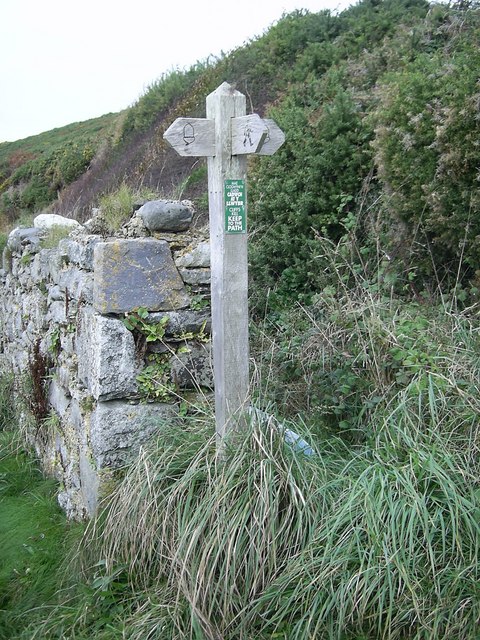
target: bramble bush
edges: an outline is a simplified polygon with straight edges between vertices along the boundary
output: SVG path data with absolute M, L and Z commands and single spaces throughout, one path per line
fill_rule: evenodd
M 275 155 L 260 162 L 253 173 L 250 187 L 252 228 L 254 233 L 251 256 L 255 287 L 260 291 L 275 287 L 275 294 L 281 298 L 290 299 L 308 295 L 319 290 L 324 264 L 318 250 L 317 235 L 326 236 L 333 240 L 339 240 L 351 220 L 351 215 L 355 210 L 363 182 L 371 167 L 372 154 L 368 144 L 372 133 L 365 124 L 361 103 L 347 87 L 346 68 L 337 68 L 326 73 L 321 79 L 302 91 L 292 90 L 271 114 L 286 134 L 286 143 Z
M 424 20 L 418 20 L 423 4 L 413 2 L 403 24 L 395 33 L 387 29 L 385 38 L 355 57 L 340 60 L 355 51 L 355 28 L 334 40 L 335 58 L 327 70 L 331 52 L 327 41 L 309 44 L 291 70 L 292 84 L 270 112 L 286 133 L 286 144 L 272 157 L 254 161 L 250 172 L 251 262 L 254 287 L 258 293 L 256 309 L 265 306 L 265 292 L 269 292 L 270 307 L 297 299 L 306 302 L 324 287 L 325 264 L 319 242 L 323 237 L 337 243 L 344 235 L 355 235 L 364 253 L 384 254 L 389 262 L 389 277 L 398 280 L 397 292 L 412 293 L 439 288 L 445 294 L 462 289 L 468 297 L 475 299 L 480 271 L 478 168 L 480 161 L 478 142 L 478 115 L 479 91 L 476 70 L 480 63 L 477 41 L 480 33 L 480 10 L 474 6 L 433 6 Z M 394 17 L 397 7 L 385 2 L 377 12 L 376 4 L 363 3 L 354 9 L 384 24 Z M 409 19 L 418 21 L 408 29 Z M 349 20 L 350 11 L 340 17 Z
M 404 263 L 415 262 L 419 276 L 434 276 L 444 281 L 443 288 L 448 290 L 459 278 L 464 281 L 475 280 L 480 263 L 480 197 L 478 193 L 478 168 L 480 164 L 478 113 L 479 93 L 477 69 L 480 63 L 480 54 L 476 43 L 480 34 L 480 16 L 478 11 L 467 11 L 458 25 L 459 16 L 452 12 L 437 31 L 437 37 L 449 38 L 437 52 L 420 55 L 400 72 L 387 75 L 378 90 L 379 104 L 372 117 L 376 132 L 374 143 L 377 169 L 382 182 L 385 201 L 384 213 L 394 222 L 399 220 L 404 226 L 404 233 L 396 237 L 390 235 L 389 243 L 395 253 L 400 255 Z M 398 223 L 391 226 L 398 229 Z

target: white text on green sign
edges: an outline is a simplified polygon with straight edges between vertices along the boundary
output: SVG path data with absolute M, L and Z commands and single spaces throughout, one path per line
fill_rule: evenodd
M 246 233 L 245 180 L 225 180 L 225 231 L 227 234 Z

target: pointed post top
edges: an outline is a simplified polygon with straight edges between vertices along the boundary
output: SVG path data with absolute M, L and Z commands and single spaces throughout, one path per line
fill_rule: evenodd
M 211 96 L 236 96 L 243 95 L 238 91 L 231 85 L 227 82 L 223 82 L 220 86 L 211 93 L 207 98 Z

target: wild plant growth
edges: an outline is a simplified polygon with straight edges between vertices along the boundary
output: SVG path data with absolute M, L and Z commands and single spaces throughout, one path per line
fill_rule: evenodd
M 316 454 L 310 457 L 289 448 L 274 421 L 253 422 L 243 439 L 235 439 L 222 458 L 216 456 L 212 420 L 190 418 L 171 426 L 152 447 L 143 451 L 108 500 L 100 516 L 87 533 L 82 553 L 87 592 L 70 594 L 69 605 L 56 608 L 32 634 L 31 638 L 54 637 L 60 628 L 70 628 L 74 639 L 101 632 L 106 639 L 122 632 L 126 638 L 267 639 L 348 638 L 475 639 L 480 618 L 479 565 L 480 525 L 478 402 L 478 328 L 471 318 L 444 309 L 444 323 L 439 313 L 432 329 L 442 350 L 429 352 L 430 341 L 421 342 L 427 362 L 401 363 L 385 381 L 380 358 L 386 351 L 375 351 L 376 333 L 364 332 L 360 337 L 373 352 L 364 364 L 364 376 L 383 380 L 385 395 L 354 421 L 356 428 L 325 426 L 318 411 L 307 425 L 299 419 L 287 424 L 310 442 Z M 366 315 L 394 349 L 397 316 L 392 314 L 388 333 L 384 301 L 379 306 L 375 323 L 373 297 Z M 310 337 L 334 341 L 314 322 L 310 326 Z M 395 379 L 397 372 L 405 376 L 404 382 Z
M 44 477 L 37 462 L 25 448 L 25 443 L 18 429 L 15 407 L 13 400 L 13 380 L 11 376 L 3 374 L 0 378 L 0 640 L 9 640 L 21 634 L 31 620 L 37 619 L 38 609 L 53 602 L 62 580 L 60 567 L 63 559 L 81 532 L 81 526 L 69 524 L 56 501 L 57 488 L 55 480 Z

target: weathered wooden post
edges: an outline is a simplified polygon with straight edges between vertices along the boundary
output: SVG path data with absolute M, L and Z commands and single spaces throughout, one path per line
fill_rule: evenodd
M 206 99 L 206 119 L 192 118 L 178 118 L 165 132 L 164 137 L 181 156 L 208 156 L 209 216 L 210 220 L 212 324 L 217 443 L 220 447 L 227 432 L 240 426 L 249 401 L 248 282 L 246 172 L 246 155 L 252 153 L 271 155 L 283 144 L 284 135 L 273 120 L 263 120 L 256 114 L 246 115 L 246 97 L 228 84 L 224 83 Z

